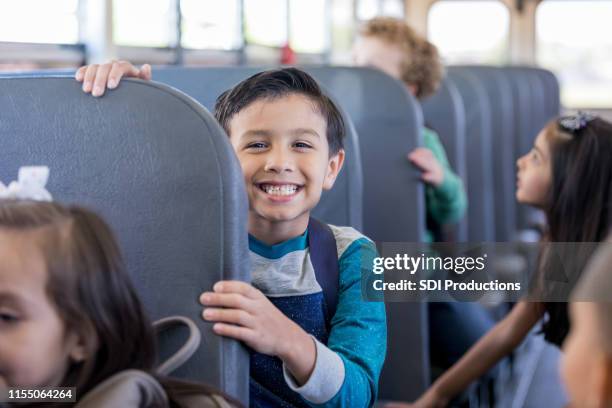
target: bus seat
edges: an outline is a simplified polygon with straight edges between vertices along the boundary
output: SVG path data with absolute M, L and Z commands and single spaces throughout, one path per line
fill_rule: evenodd
M 468 242 L 495 242 L 495 234 L 494 185 L 491 170 L 493 166 L 491 137 L 491 114 L 487 99 L 486 90 L 472 73 L 449 71 L 448 76 L 449 80 L 455 85 L 463 102 L 465 111 L 466 125 L 465 139 L 466 145 L 466 157 L 468 208 Z
M 484 87 L 488 96 L 488 104 L 491 108 L 492 130 L 493 163 L 495 218 L 495 242 L 508 242 L 514 239 L 516 228 L 515 176 L 516 166 L 514 158 L 515 116 L 512 95 L 512 89 L 506 74 L 496 67 L 482 66 L 450 66 L 448 72 L 468 72 L 473 73 Z
M 214 335 L 210 324 L 202 321 L 199 295 L 220 279 L 250 280 L 247 237 L 247 200 L 240 167 L 225 134 L 209 112 L 190 98 L 166 85 L 135 80 L 124 80 L 121 87 L 102 98 L 94 98 L 82 92 L 80 84 L 72 78 L 0 78 L 0 108 L 3 114 L 0 129 L 0 180 L 12 180 L 21 165 L 46 165 L 51 169 L 47 187 L 57 201 L 82 205 L 99 212 L 111 225 L 117 236 L 125 257 L 127 268 L 150 316 L 155 319 L 170 315 L 183 315 L 191 318 L 203 333 L 203 344 L 189 362 L 173 374 L 179 377 L 209 382 L 248 405 L 249 360 L 247 351 L 238 342 Z M 161 354 L 166 356 L 185 340 L 181 331 L 169 331 L 161 340 Z
M 377 242 L 422 242 L 425 216 L 423 188 L 417 171 L 409 165 L 406 155 L 421 143 L 422 114 L 418 103 L 407 91 L 401 83 L 376 70 L 367 68 L 329 67 L 305 68 L 325 85 L 340 102 L 352 118 L 358 133 L 364 173 L 364 233 Z M 430 380 L 429 363 L 427 305 L 422 302 L 387 302 L 388 345 L 387 354 L 380 381 L 379 400 L 414 400 L 427 388 Z
M 425 124 L 437 132 L 444 147 L 451 167 L 463 182 L 466 190 L 469 182 L 466 166 L 466 155 L 465 134 L 466 128 L 465 107 L 456 86 L 448 79 L 444 79 L 436 93 L 425 100 L 422 105 Z M 464 242 L 468 239 L 468 213 L 451 230 L 450 240 Z M 472 204 L 468 200 L 468 206 Z

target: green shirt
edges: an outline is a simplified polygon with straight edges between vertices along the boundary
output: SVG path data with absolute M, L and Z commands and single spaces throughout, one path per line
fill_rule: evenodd
M 424 128 L 423 133 L 424 147 L 431 150 L 443 169 L 444 175 L 442 184 L 437 187 L 427 185 L 425 190 L 426 198 L 426 210 L 428 214 L 437 224 L 443 224 L 456 223 L 464 216 L 467 206 L 467 200 L 465 191 L 462 180 L 454 173 L 450 166 L 443 146 L 436 132 L 428 128 Z M 426 242 L 433 242 L 433 237 L 431 231 L 427 231 Z

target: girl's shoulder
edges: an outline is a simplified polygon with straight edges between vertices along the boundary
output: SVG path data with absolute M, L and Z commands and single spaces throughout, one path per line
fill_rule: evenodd
M 213 393 L 209 393 L 206 388 L 187 383 L 181 392 L 177 392 L 172 398 L 172 404 L 170 403 L 167 392 L 159 381 L 153 376 L 143 371 L 131 369 L 115 374 L 98 385 L 79 400 L 74 408 L 114 408 L 118 407 L 133 408 L 169 408 L 177 405 L 183 408 L 230 408 L 235 407 L 221 396 Z M 172 381 L 178 384 L 178 380 Z
M 152 376 L 144 371 L 136 370 L 124 370 L 110 377 L 103 381 L 81 398 L 74 408 L 90 408 L 123 407 L 129 408 L 136 407 L 169 407 L 168 398 L 161 384 Z

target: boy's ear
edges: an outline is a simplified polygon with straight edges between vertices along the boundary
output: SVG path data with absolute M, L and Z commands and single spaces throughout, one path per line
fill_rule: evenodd
M 595 388 L 593 391 L 593 400 L 596 407 L 605 407 L 607 408 L 612 406 L 612 356 L 607 355 L 603 355 L 597 359 L 597 365 L 594 374 Z
M 340 149 L 336 154 L 329 159 L 326 173 L 322 188 L 325 190 L 330 190 L 333 186 L 338 175 L 343 165 L 345 157 L 345 153 L 344 149 Z

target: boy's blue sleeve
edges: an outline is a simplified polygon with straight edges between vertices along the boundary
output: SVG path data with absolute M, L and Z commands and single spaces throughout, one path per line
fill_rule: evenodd
M 317 350 L 333 351 L 341 360 L 344 366 L 344 378 L 338 391 L 330 400 L 319 404 L 308 402 L 312 407 L 347 407 L 356 408 L 373 406 L 376 400 L 379 376 L 384 362 L 386 351 L 386 318 L 384 302 L 369 302 L 362 300 L 361 285 L 362 274 L 367 277 L 372 274 L 373 259 L 377 256 L 375 245 L 366 238 L 359 238 L 350 244 L 339 259 L 339 295 L 336 313 L 332 320 L 332 327 L 327 346 L 317 344 Z

